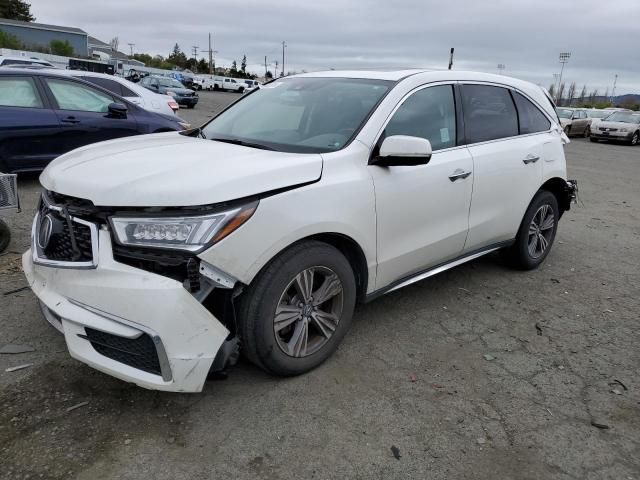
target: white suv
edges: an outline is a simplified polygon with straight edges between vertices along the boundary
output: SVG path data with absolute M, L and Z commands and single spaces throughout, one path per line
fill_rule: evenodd
M 517 268 L 535 269 L 550 252 L 561 215 L 568 210 L 577 186 L 567 179 L 563 143 L 567 143 L 549 97 L 536 85 L 508 77 L 466 72 L 410 72 L 333 72 L 298 75 L 277 80 L 236 102 L 199 130 L 117 140 L 80 148 L 53 161 L 40 177 L 45 190 L 34 222 L 31 249 L 23 257 L 24 270 L 48 320 L 64 334 L 71 356 L 109 374 L 151 389 L 192 392 L 201 390 L 209 372 L 224 373 L 237 359 L 240 350 L 251 362 L 276 375 L 297 375 L 318 366 L 334 352 L 349 329 L 356 301 L 367 301 L 490 252 L 503 248 Z

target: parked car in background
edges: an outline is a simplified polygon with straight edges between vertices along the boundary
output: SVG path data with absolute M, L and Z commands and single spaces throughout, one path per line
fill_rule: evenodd
M 640 144 L 640 113 L 636 113 L 631 111 L 615 111 L 597 124 L 597 128 L 594 128 L 591 134 L 591 141 L 596 142 L 601 140 L 610 141 L 624 142 L 634 146 Z
M 591 130 L 593 130 L 597 123 L 612 113 L 610 110 L 600 109 L 586 109 L 587 115 L 591 120 Z
M 561 123 L 562 128 L 567 136 L 573 136 L 580 135 L 586 137 L 590 136 L 591 128 L 591 119 L 587 114 L 585 109 L 568 108 L 562 107 L 557 107 L 556 110 Z
M 179 110 L 179 106 L 173 97 L 166 95 L 155 93 L 145 88 L 122 77 L 107 74 L 74 70 L 56 70 L 54 73 L 78 78 L 103 88 L 147 110 L 165 114 L 171 114 L 175 113 Z
M 291 376 L 309 371 L 331 357 L 347 333 L 357 301 L 365 302 L 501 248 L 517 269 L 536 269 L 551 251 L 560 220 L 575 196 L 576 184 L 567 180 L 563 144 L 569 142 L 558 123 L 551 99 L 536 85 L 509 77 L 469 72 L 390 71 L 330 71 L 282 78 L 233 104 L 202 128 L 135 139 L 124 139 L 77 150 L 55 160 L 39 178 L 44 188 L 30 250 L 22 258 L 27 281 L 40 301 L 45 318 L 63 333 L 71 356 L 120 379 L 153 389 L 186 392 L 201 391 L 209 372 L 225 372 L 237 361 L 239 348 L 252 363 L 275 375 Z M 400 337 L 391 335 L 380 348 L 402 348 Z M 76 252 L 59 249 L 74 237 L 83 239 Z
M 42 170 L 51 160 L 71 150 L 100 141 L 141 134 L 182 130 L 189 126 L 177 116 L 150 112 L 105 89 L 68 75 L 57 75 L 51 70 L 0 69 L 0 170 L 7 173 Z
M 200 76 L 194 78 L 193 88 L 197 90 L 213 90 L 215 82 L 215 77 L 209 76 Z
M 194 90 L 187 88 L 181 83 L 173 78 L 160 76 L 146 76 L 140 80 L 139 84 L 143 87 L 155 93 L 159 93 L 171 96 L 181 106 L 185 106 L 188 108 L 194 108 L 198 102 L 199 98 L 197 94 Z
M 194 76 L 190 73 L 186 71 L 174 71 L 169 74 L 169 77 L 173 78 L 181 83 L 184 87 L 189 88 L 193 87 L 194 80 Z
M 252 91 L 261 87 L 257 80 L 246 79 L 242 81 L 245 83 L 246 87 L 245 91 L 248 92 Z
M 42 60 L 35 58 L 22 57 L 0 56 L 0 66 L 4 67 L 9 66 L 27 65 L 34 66 L 38 66 L 50 68 L 56 68 L 52 63 Z

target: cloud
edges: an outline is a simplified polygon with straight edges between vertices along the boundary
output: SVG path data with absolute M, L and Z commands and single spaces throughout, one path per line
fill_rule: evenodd
M 496 72 L 498 63 L 507 65 L 505 73 L 548 86 L 560 69 L 558 53 L 569 50 L 572 55 L 563 75 L 566 80 L 603 91 L 612 86 L 614 75 L 619 74 L 617 93 L 640 93 L 640 65 L 637 61 L 637 20 L 640 16 L 640 3 L 636 0 L 620 0 L 603 4 L 602 0 L 561 1 L 557 0 L 461 0 L 445 2 L 441 0 L 324 0 L 320 2 L 285 0 L 226 2 L 197 0 L 181 3 L 174 0 L 112 0 L 108 2 L 91 0 L 30 0 L 33 12 L 38 21 L 82 28 L 103 41 L 118 35 L 121 45 L 135 42 L 135 51 L 167 55 L 176 41 L 188 55 L 192 46 L 197 45 L 202 55 L 206 55 L 208 32 L 213 35 L 218 65 L 228 65 L 246 54 L 250 71 L 263 72 L 265 55 L 272 71 L 275 61 L 282 62 L 281 41 L 286 39 L 285 70 L 315 70 L 333 68 L 421 67 L 446 68 L 449 48 L 456 47 L 454 68 Z

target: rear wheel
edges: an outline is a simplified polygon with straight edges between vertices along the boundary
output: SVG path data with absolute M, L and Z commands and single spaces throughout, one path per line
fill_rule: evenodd
M 639 133 L 637 130 L 633 135 L 630 141 L 630 145 L 634 146 L 639 144 L 640 138 Z
M 590 131 L 590 126 L 587 126 L 585 129 L 584 134 L 584 138 L 586 138 L 590 137 L 591 129 Z
M 305 241 L 288 249 L 271 262 L 252 283 L 242 297 L 239 312 L 239 325 L 244 355 L 254 364 L 273 374 L 286 376 L 302 374 L 318 366 L 334 353 L 349 328 L 355 306 L 356 292 L 354 274 L 349 263 L 339 250 L 330 245 L 315 241 Z
M 11 233 L 9 228 L 7 224 L 0 219 L 0 253 L 4 251 L 8 246 L 10 242 L 11 238 Z
M 590 137 L 590 141 L 596 143 L 598 142 L 598 139 L 594 138 L 595 137 Z
M 556 197 L 550 191 L 542 190 L 535 195 L 524 216 L 514 244 L 508 251 L 514 267 L 526 270 L 537 268 L 544 260 L 551 249 L 556 234 L 559 215 L 559 209 Z

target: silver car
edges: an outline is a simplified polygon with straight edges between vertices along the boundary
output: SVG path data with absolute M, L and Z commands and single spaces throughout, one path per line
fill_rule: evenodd
M 598 123 L 597 127 L 594 128 L 591 134 L 591 141 L 596 142 L 600 140 L 615 141 L 624 142 L 634 146 L 640 143 L 640 113 L 629 111 L 615 111 Z
M 571 136 L 581 135 L 585 137 L 589 137 L 591 130 L 591 125 L 592 121 L 585 109 L 558 107 L 556 110 L 560 119 L 561 125 L 566 135 Z

